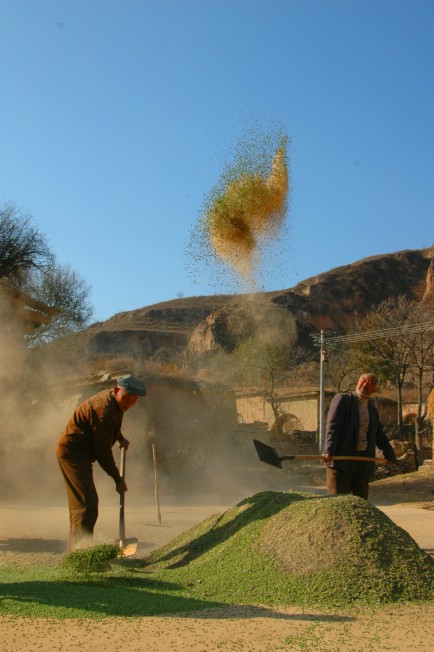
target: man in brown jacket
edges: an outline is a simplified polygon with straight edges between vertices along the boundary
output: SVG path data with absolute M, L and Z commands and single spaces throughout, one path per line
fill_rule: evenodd
M 122 434 L 121 429 L 123 414 L 135 404 L 140 396 L 146 396 L 146 389 L 142 381 L 132 376 L 125 376 L 118 379 L 116 386 L 112 389 L 101 391 L 77 406 L 58 442 L 56 454 L 65 484 L 69 506 L 70 526 L 69 549 L 73 550 L 90 544 L 98 514 L 98 497 L 93 478 L 93 464 L 96 460 L 107 474 L 113 478 L 118 494 L 127 491 L 127 486 L 121 477 L 113 456 L 112 448 L 116 441 L 120 447 L 128 448 L 129 442 Z

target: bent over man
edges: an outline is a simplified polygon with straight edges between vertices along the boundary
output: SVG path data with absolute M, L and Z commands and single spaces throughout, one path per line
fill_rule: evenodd
M 121 433 L 123 414 L 135 404 L 140 396 L 146 396 L 146 389 L 142 381 L 132 376 L 125 376 L 118 379 L 116 386 L 112 389 L 101 391 L 77 406 L 58 442 L 56 453 L 65 484 L 69 506 L 70 526 L 69 549 L 73 550 L 88 545 L 92 538 L 94 529 L 98 516 L 98 497 L 93 478 L 93 465 L 95 461 L 113 478 L 118 494 L 127 491 L 127 486 L 121 477 L 113 456 L 112 448 L 116 441 L 120 447 L 128 448 L 129 442 Z
M 395 452 L 382 428 L 377 410 L 370 398 L 378 389 L 378 380 L 374 374 L 366 373 L 359 378 L 354 392 L 336 394 L 332 400 L 328 414 L 323 455 L 323 459 L 327 464 L 327 491 L 329 495 L 340 494 L 351 494 L 368 499 L 369 482 L 373 477 L 375 469 L 375 462 L 353 461 L 333 461 L 329 458 L 336 456 L 346 456 L 375 457 L 376 447 L 383 451 L 385 458 L 392 462 L 396 462 Z

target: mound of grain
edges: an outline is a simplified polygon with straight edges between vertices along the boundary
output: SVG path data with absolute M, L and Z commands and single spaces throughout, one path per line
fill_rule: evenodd
M 416 543 L 405 531 L 398 527 L 383 513 L 365 500 L 351 496 L 338 496 L 305 501 L 269 519 L 258 542 L 259 548 L 277 560 L 280 568 L 285 571 L 302 575 L 336 567 L 349 563 L 362 572 L 378 573 L 386 568 L 390 569 L 396 562 L 400 565 L 402 557 L 410 553 L 409 562 L 414 561 L 412 557 Z
M 163 571 L 163 580 L 194 588 L 194 595 L 232 603 L 319 605 L 330 606 L 356 604 L 378 604 L 384 602 L 428 600 L 434 597 L 434 560 L 417 546 L 413 539 L 376 508 L 362 499 L 350 496 L 321 497 L 293 492 L 263 492 L 248 498 L 222 515 L 213 517 L 185 533 L 160 550 L 154 552 L 147 561 L 147 570 Z

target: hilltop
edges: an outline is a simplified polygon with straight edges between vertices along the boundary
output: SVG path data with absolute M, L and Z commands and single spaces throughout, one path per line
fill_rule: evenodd
M 414 302 L 429 306 L 434 305 L 432 249 L 409 250 L 366 258 L 349 265 L 339 267 L 305 280 L 289 289 L 245 295 L 216 295 L 180 298 L 116 314 L 108 320 L 94 324 L 85 333 L 88 360 L 95 365 L 100 361 L 108 362 L 131 356 L 136 360 L 170 363 L 180 355 L 188 353 L 198 357 L 217 350 L 230 352 L 234 344 L 234 335 L 228 322 L 228 315 L 233 307 L 247 302 L 260 312 L 263 325 L 267 326 L 267 314 L 272 321 L 274 312 L 277 308 L 294 323 L 298 343 L 302 346 L 309 346 L 312 334 L 316 334 L 322 329 L 335 334 L 342 334 L 357 326 L 358 322 L 377 304 L 384 300 L 401 295 Z M 244 336 L 243 332 L 237 332 L 237 341 Z

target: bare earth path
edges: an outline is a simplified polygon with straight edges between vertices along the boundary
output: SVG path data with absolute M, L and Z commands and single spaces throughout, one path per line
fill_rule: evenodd
M 237 605 L 232 607 L 185 614 L 140 618 L 109 618 L 99 621 L 89 619 L 75 620 L 39 620 L 0 618 L 1 649 L 5 652 L 62 651 L 69 652 L 88 649 L 104 652 L 181 651 L 197 652 L 232 651 L 262 651 L 375 652 L 379 650 L 429 652 L 433 649 L 434 631 L 433 604 L 392 606 L 382 609 L 320 611 L 296 608 L 270 609 L 266 607 Z M 64 553 L 67 516 L 65 505 L 52 506 L 9 504 L 0 505 L 0 574 L 2 564 L 12 561 L 16 562 L 53 560 Z M 414 538 L 420 547 L 434 554 L 434 471 L 423 469 L 411 478 L 400 476 L 396 481 L 388 480 L 379 488 L 373 486 L 371 501 Z M 139 507 L 131 506 L 127 513 L 127 536 L 138 536 L 140 543 L 139 554 L 143 555 L 216 512 L 223 512 L 229 505 L 167 505 L 161 503 L 162 523 L 158 523 L 156 506 Z M 101 509 L 96 542 L 117 539 L 117 511 L 114 506 Z

